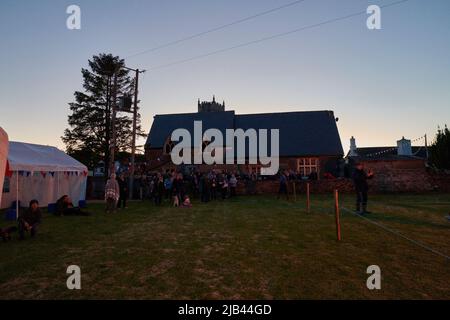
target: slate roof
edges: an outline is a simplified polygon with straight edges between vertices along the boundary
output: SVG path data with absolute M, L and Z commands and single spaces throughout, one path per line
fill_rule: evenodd
M 222 112 L 205 112 L 177 114 L 156 115 L 146 142 L 146 148 L 162 148 L 173 130 L 180 128 L 185 128 L 190 131 L 193 138 L 193 120 L 203 120 L 203 131 L 209 128 L 218 128 L 225 136 L 225 129 L 241 129 L 246 130 L 252 128 L 257 130 L 262 129 L 280 129 L 280 156 L 343 156 L 344 154 L 333 111 L 313 111 L 270 113 L 236 115 L 232 110 Z

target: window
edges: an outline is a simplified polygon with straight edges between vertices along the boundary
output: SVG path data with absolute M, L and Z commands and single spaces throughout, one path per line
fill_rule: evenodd
M 297 159 L 297 169 L 298 173 L 302 176 L 308 176 L 313 172 L 317 173 L 318 176 L 319 174 L 319 159 L 317 158 L 299 158 L 301 159 Z

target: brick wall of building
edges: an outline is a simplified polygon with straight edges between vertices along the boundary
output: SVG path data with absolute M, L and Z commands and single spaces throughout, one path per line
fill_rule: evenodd
M 391 185 L 387 184 L 386 180 L 374 179 L 369 182 L 370 192 L 377 193 L 409 193 L 450 192 L 450 175 L 443 175 L 424 173 L 426 174 L 419 174 L 412 172 L 402 172 L 401 176 L 391 177 Z M 352 180 L 347 178 L 327 180 L 310 181 L 310 192 L 319 194 L 330 193 L 337 189 L 342 193 L 353 193 L 354 191 Z M 255 190 L 257 194 L 274 194 L 278 192 L 279 185 L 278 181 L 268 180 L 263 181 L 256 181 Z M 306 181 L 289 181 L 289 192 L 293 193 L 293 184 L 295 183 L 297 193 L 306 193 Z M 241 181 L 238 186 L 238 194 L 246 194 L 246 181 Z

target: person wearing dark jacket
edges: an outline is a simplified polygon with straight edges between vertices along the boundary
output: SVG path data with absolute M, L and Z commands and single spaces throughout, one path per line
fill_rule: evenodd
M 288 189 L 288 177 L 285 171 L 280 174 L 279 181 L 279 189 L 277 197 L 277 199 L 279 199 L 281 195 L 285 195 L 287 200 L 289 200 Z
M 164 183 L 162 175 L 158 173 L 158 174 L 155 179 L 154 188 L 154 203 L 157 205 L 161 205 L 163 195 L 165 190 Z
M 353 180 L 355 188 L 357 194 L 356 207 L 356 212 L 361 214 L 370 213 L 367 211 L 368 193 L 368 189 L 369 189 L 367 181 L 368 179 L 372 179 L 374 175 L 370 169 L 367 173 L 364 169 L 364 165 L 361 163 L 356 163 L 356 167 L 353 174 Z
M 39 225 L 41 222 L 42 215 L 39 208 L 39 204 L 37 200 L 31 200 L 28 208 L 25 212 L 20 215 L 18 221 L 19 237 L 22 241 L 24 239 L 25 231 L 30 232 L 30 236 L 33 237 L 35 236 Z
M 88 216 L 91 214 L 88 212 L 83 211 L 78 207 L 74 207 L 73 203 L 68 195 L 64 195 L 56 201 L 56 210 L 55 214 L 58 216 L 68 216 L 75 215 Z
M 182 173 L 178 173 L 175 178 L 173 182 L 172 187 L 173 202 L 174 206 L 178 207 L 181 202 L 183 201 L 185 193 L 183 177 Z
M 126 180 L 123 174 L 121 174 L 117 180 L 119 185 L 119 198 L 117 207 L 120 209 L 121 208 L 126 208 L 126 202 L 128 195 L 128 189 L 127 185 Z

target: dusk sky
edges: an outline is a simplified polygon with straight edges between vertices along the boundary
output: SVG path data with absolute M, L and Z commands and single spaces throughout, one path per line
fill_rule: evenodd
M 0 125 L 8 132 L 10 140 L 52 145 L 65 149 L 60 137 L 67 126 L 67 118 L 74 91 L 81 90 L 82 79 L 81 70 L 92 56 L 99 53 L 111 53 L 126 59 L 127 67 L 147 69 L 140 82 L 140 94 L 143 128 L 148 132 L 155 114 L 197 112 L 197 99 L 210 100 L 215 93 L 217 100 L 225 100 L 228 110 L 233 109 L 238 113 L 251 113 L 314 110 L 333 110 L 339 119 L 338 125 L 344 149 L 348 151 L 348 139 L 354 134 L 359 146 L 395 145 L 395 141 L 403 136 L 413 139 L 427 133 L 432 139 L 438 127 L 450 122 L 450 0 L 412 0 L 381 10 L 382 30 L 367 30 L 365 14 L 195 60 L 162 68 L 157 67 L 317 23 L 363 11 L 371 4 L 384 5 L 397 0 L 307 0 L 284 9 L 163 49 L 133 56 L 128 56 L 289 3 L 294 0 L 240 0 L 76 1 L 35 1 L 1 0 L 0 5 L 1 70 L 0 77 Z M 81 7 L 81 30 L 66 29 L 66 9 L 71 3 Z

